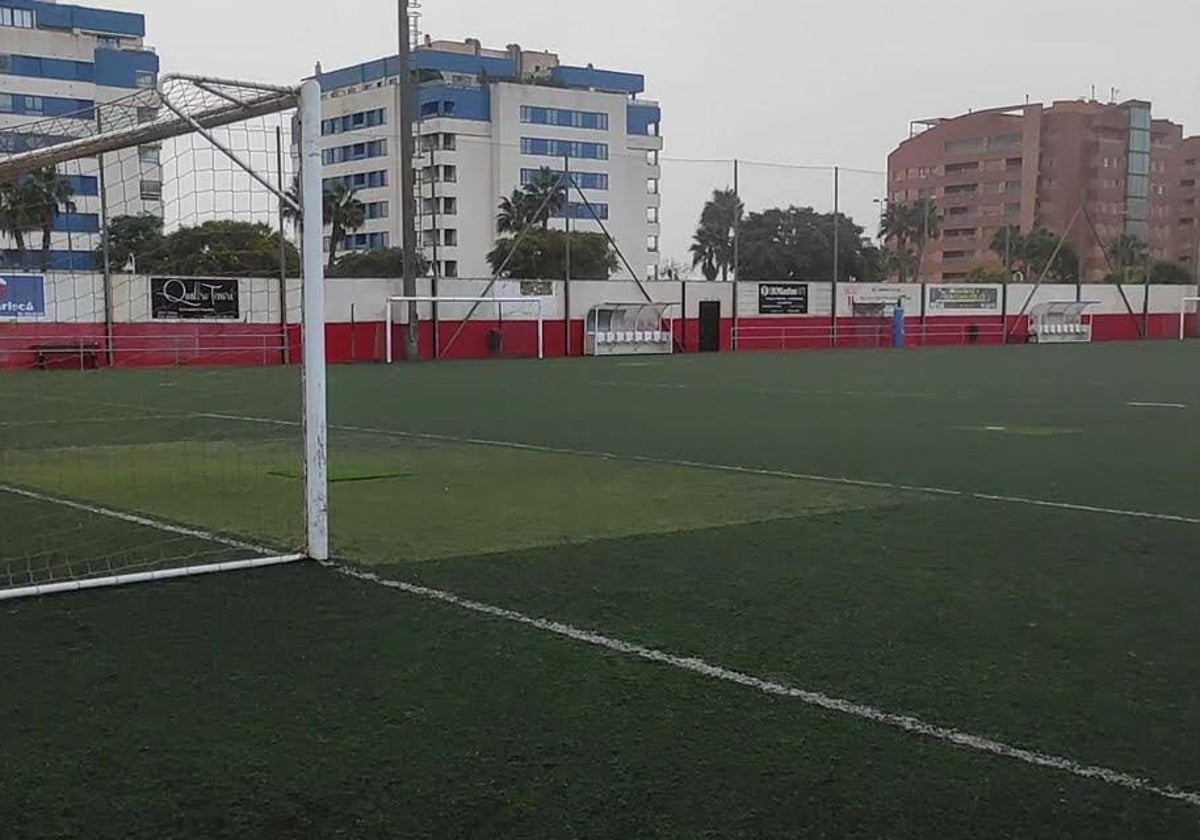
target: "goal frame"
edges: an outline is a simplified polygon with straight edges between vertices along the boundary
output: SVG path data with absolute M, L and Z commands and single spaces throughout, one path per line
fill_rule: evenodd
M 296 108 L 300 125 L 300 205 L 302 224 L 302 412 L 305 545 L 304 552 L 271 556 L 271 550 L 229 539 L 197 529 L 93 505 L 22 491 L 18 494 L 36 497 L 68 507 L 166 532 L 188 535 L 242 549 L 259 557 L 222 563 L 194 565 L 42 583 L 0 590 L 0 601 L 260 568 L 310 560 L 329 563 L 328 435 L 323 222 L 323 167 L 321 143 L 321 89 L 318 81 L 310 78 L 298 87 L 287 88 L 198 77 L 163 77 L 185 79 L 226 101 L 221 107 L 190 116 L 163 100 L 175 117 L 129 130 L 121 130 L 0 157 L 0 180 L 13 180 L 35 169 L 124 149 L 153 139 L 164 140 L 196 132 L 284 202 L 295 205 L 295 200 L 260 176 L 210 134 L 210 129 Z M 254 98 L 242 103 L 207 87 L 221 84 L 234 85 L 254 92 Z
M 396 308 L 398 304 L 419 303 L 437 304 L 442 303 L 455 303 L 479 305 L 494 304 L 532 304 L 537 306 L 537 324 L 538 360 L 545 360 L 545 316 L 544 301 L 537 297 L 435 296 L 401 296 L 390 296 L 386 303 L 386 363 L 390 365 L 396 361 L 395 338 L 393 327 Z
M 1181 304 L 1179 328 L 1179 337 L 1180 341 L 1187 341 L 1187 320 L 1189 316 L 1200 318 L 1200 296 L 1186 296 L 1181 299 Z M 1197 311 L 1193 312 L 1189 312 L 1189 305 L 1194 305 Z

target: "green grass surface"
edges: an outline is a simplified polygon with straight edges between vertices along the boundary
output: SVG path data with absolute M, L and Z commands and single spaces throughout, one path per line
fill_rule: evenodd
M 760 676 L 1192 791 L 1200 790 L 1200 634 L 1196 556 L 1200 348 L 1195 343 L 676 358 L 636 366 L 601 360 L 331 370 L 331 517 L 338 556 L 389 578 L 410 581 Z M 0 743 L 0 822 L 13 837 L 479 836 L 1196 837 L 1200 808 L 935 742 L 611 652 L 307 567 L 0 604 L 0 652 L 16 677 L 0 687 L 9 733 Z M 291 549 L 302 541 L 295 371 L 176 371 L 0 375 L 0 483 Z M 239 551 L 0 491 L 0 520 L 11 524 L 0 550 L 0 568 L 11 583 L 243 557 Z M 1177 516 L 1175 521 L 985 500 L 973 493 Z M 1129 402 L 1181 402 L 1188 410 L 1154 411 Z M 961 497 L 901 489 L 900 485 L 963 491 Z

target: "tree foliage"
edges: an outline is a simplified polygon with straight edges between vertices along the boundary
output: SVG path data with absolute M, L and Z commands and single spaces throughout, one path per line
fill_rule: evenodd
M 834 269 L 834 230 L 838 230 L 838 273 L 842 278 L 860 280 L 879 272 L 882 257 L 863 236 L 864 230 L 843 214 L 819 213 L 812 208 L 791 206 L 786 208 L 775 208 L 748 214 L 740 228 L 738 277 L 752 279 L 823 279 L 832 277 Z
M 689 249 L 692 259 L 692 268 L 699 268 L 706 280 L 715 281 L 718 277 L 726 281 L 734 262 L 734 231 L 742 217 L 744 207 L 735 192 L 727 189 L 714 191 L 711 198 L 703 208 L 698 226 Z
M 521 189 L 514 190 L 510 197 L 501 197 L 496 220 L 497 233 L 518 234 L 531 225 L 540 225 L 544 231 L 548 229 L 550 219 L 562 212 L 567 203 L 567 191 L 562 178 L 547 167 L 543 167 L 531 181 Z
M 1063 241 L 1060 248 L 1060 237 L 1045 227 L 1038 227 L 1028 233 L 1022 233 L 1016 225 L 997 230 L 990 244 L 991 250 L 1003 259 L 1007 258 L 1009 270 L 1022 272 L 1028 281 L 1035 281 L 1044 275 L 1051 282 L 1074 282 L 1080 277 L 1080 262 L 1077 251 L 1069 242 Z
M 925 198 L 913 203 L 892 202 L 886 206 L 881 221 L 879 235 L 887 244 L 889 255 L 889 267 L 903 283 L 919 275 L 928 243 L 940 236 L 944 218 L 931 199 Z
M 136 216 L 128 215 L 118 216 L 112 219 L 107 229 L 110 267 L 116 272 L 139 270 L 149 265 L 154 256 L 160 252 L 163 246 L 163 220 L 152 214 L 141 214 Z M 102 265 L 103 247 L 96 250 L 96 265 Z
M 184 226 L 163 236 L 161 220 L 151 216 L 121 216 L 113 219 L 108 228 L 111 264 L 114 270 L 123 270 L 134 256 L 138 274 L 198 276 L 273 277 L 280 274 L 280 235 L 265 224 L 225 220 L 208 221 L 194 227 Z M 295 276 L 299 271 L 299 255 L 294 245 L 284 240 L 287 271 Z
M 543 229 L 532 229 L 523 237 L 505 237 L 498 240 L 487 258 L 492 270 L 512 279 L 541 280 L 566 279 L 567 234 L 563 231 Z M 607 279 L 618 266 L 618 258 L 605 235 L 596 233 L 571 233 L 570 237 L 571 279 Z
M 1163 285 L 1189 285 L 1195 282 L 1195 278 L 1188 267 L 1180 263 L 1172 261 L 1156 261 L 1153 265 L 1151 271 L 1151 283 Z
M 387 248 L 360 252 L 347 253 L 340 257 L 332 269 L 327 269 L 326 276 L 332 278 L 401 278 L 403 274 L 403 248 Z M 416 271 L 418 276 L 423 276 L 429 271 L 429 264 L 422 255 L 418 252 Z
M 16 246 L 17 263 L 23 267 L 27 264 L 27 234 L 41 231 L 40 267 L 44 271 L 50 268 L 52 236 L 59 214 L 75 212 L 72 187 L 68 179 L 59 174 L 53 165 L 40 168 L 17 180 L 0 185 L 0 231 L 12 238 Z

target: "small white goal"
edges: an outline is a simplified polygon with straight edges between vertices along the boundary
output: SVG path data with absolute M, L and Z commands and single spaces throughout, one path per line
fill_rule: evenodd
M 1179 336 L 1181 341 L 1190 338 L 1200 338 L 1200 297 L 1190 296 L 1182 299 L 1179 328 Z
M 534 334 L 525 336 L 527 346 L 525 356 L 534 355 L 540 360 L 545 358 L 544 300 L 538 297 L 442 296 L 393 296 L 388 299 L 386 307 L 386 363 L 391 364 L 403 356 L 404 337 L 395 328 L 398 316 L 406 315 L 409 304 L 418 304 L 419 322 L 432 324 L 436 336 L 445 331 L 446 339 L 434 339 L 434 358 L 445 358 L 465 326 L 470 322 L 490 327 L 498 342 L 503 342 L 505 322 L 528 325 L 523 332 Z M 498 346 L 495 350 L 498 354 L 504 349 Z

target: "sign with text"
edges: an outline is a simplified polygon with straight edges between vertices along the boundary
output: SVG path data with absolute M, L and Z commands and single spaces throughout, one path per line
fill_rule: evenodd
M 151 313 L 153 319 L 193 319 L 236 320 L 240 317 L 239 298 L 239 282 L 235 279 L 151 278 Z
M 928 304 L 927 308 L 929 312 L 988 311 L 999 313 L 1001 294 L 999 286 L 973 285 L 948 285 L 946 286 L 930 286 L 928 292 Z
M 805 283 L 762 283 L 759 286 L 758 309 L 759 315 L 807 315 L 809 307 L 809 286 Z
M 45 315 L 45 287 L 44 278 L 40 276 L 5 275 L 0 277 L 0 318 L 9 317 L 37 317 Z

